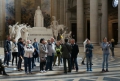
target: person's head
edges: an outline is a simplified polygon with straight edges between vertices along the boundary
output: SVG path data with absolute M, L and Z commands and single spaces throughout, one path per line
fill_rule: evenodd
M 34 38 L 34 42 L 37 42 L 37 40 L 38 39 Z
M 90 40 L 87 40 L 87 44 L 90 44 Z
M 57 44 L 58 47 L 60 45 L 60 41 L 57 41 L 56 45 Z
M 46 44 L 49 42 L 45 41 L 45 45 Z
M 111 39 L 111 42 L 114 42 L 114 39 Z
M 40 43 L 45 44 L 45 40 L 46 39 L 42 38 L 40 39 Z
M 103 42 L 107 42 L 107 37 L 104 37 L 103 40 Z
M 15 44 L 16 40 L 15 39 L 12 40 Z
M 48 43 L 50 43 L 50 40 L 47 40 Z
M 32 42 L 29 40 L 27 40 L 26 43 L 29 44 Z
M 21 38 L 19 38 L 19 42 L 23 42 L 23 39 Z
M 51 43 L 53 43 L 55 41 L 53 37 L 51 39 Z
M 65 39 L 65 43 L 68 43 L 68 39 Z
M 71 39 L 71 44 L 74 44 L 75 43 L 75 39 Z
M 7 35 L 7 40 L 11 40 L 11 39 L 10 35 Z

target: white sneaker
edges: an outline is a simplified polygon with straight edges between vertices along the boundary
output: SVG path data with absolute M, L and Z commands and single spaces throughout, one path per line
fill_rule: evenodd
M 44 71 L 43 69 L 43 73 L 46 73 L 45 69 Z
M 43 73 L 42 69 L 40 72 L 41 73 Z

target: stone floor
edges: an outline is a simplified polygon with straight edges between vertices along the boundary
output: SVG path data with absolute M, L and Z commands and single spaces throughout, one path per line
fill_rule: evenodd
M 79 71 L 80 72 L 75 72 L 75 70 L 72 71 L 72 73 L 64 74 L 63 71 L 63 67 L 62 63 L 61 66 L 54 66 L 53 69 L 55 71 L 49 71 L 46 73 L 40 73 L 39 70 L 39 63 L 36 62 L 37 67 L 31 71 L 34 73 L 30 75 L 25 75 L 24 71 L 20 72 L 17 71 L 15 66 L 10 66 L 5 68 L 6 72 L 10 75 L 8 76 L 4 76 L 0 75 L 0 81 L 120 81 L 120 60 L 119 53 L 120 51 L 117 47 L 115 50 L 115 54 L 116 54 L 115 58 L 112 58 L 110 54 L 109 59 L 109 70 L 110 72 L 101 73 L 102 62 L 102 58 L 101 49 L 99 48 L 95 48 L 93 59 L 93 71 L 91 72 L 86 72 L 86 65 L 81 65 L 81 62 L 83 55 L 81 51 L 78 57 Z M 3 58 L 3 54 L 1 54 L 0 58 L 4 59 Z M 80 49 L 82 49 L 81 47 Z

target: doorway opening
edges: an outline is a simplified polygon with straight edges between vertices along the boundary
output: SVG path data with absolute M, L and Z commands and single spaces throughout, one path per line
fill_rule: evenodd
M 74 38 L 77 43 L 77 23 L 71 23 L 72 36 L 73 40 Z
M 113 22 L 112 27 L 113 39 L 115 40 L 115 44 L 119 43 L 118 42 L 118 23 L 114 23 Z

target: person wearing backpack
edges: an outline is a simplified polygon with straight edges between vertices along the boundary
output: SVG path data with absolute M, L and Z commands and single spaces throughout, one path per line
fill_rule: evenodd
M 71 52 L 72 48 L 70 44 L 68 43 L 68 39 L 65 39 L 65 44 L 62 45 L 62 49 L 61 50 L 63 59 L 64 69 L 64 73 L 67 74 L 66 59 L 68 62 L 68 68 L 69 68 L 68 72 L 71 72 Z
M 54 63 L 53 66 L 55 66 L 56 60 L 58 56 L 58 66 L 60 66 L 60 62 L 61 54 L 61 46 L 59 41 L 57 41 L 56 46 L 55 48 L 56 52 L 54 59 Z

